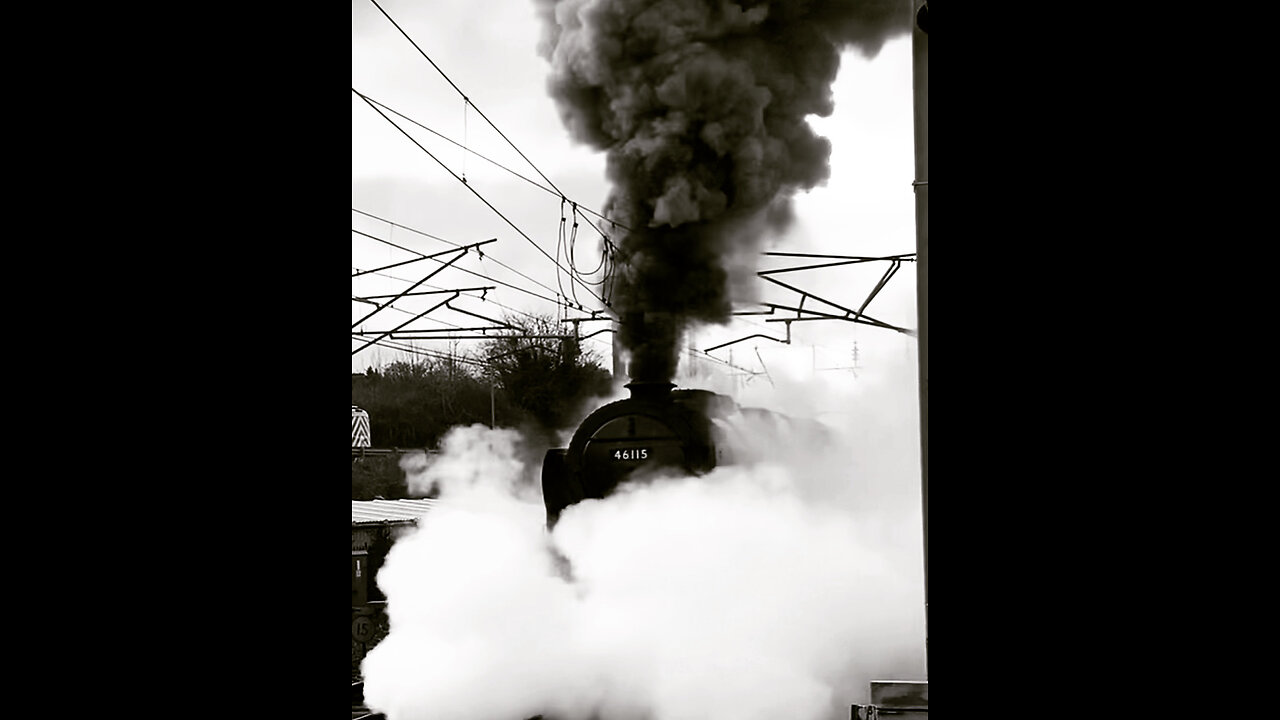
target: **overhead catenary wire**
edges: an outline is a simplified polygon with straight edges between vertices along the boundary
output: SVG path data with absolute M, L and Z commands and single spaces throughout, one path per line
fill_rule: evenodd
M 528 157 L 467 95 L 417 43 L 399 23 L 375 0 L 369 0 L 379 11 L 458 94 L 464 100 L 464 124 L 465 122 L 465 110 L 468 105 L 559 195 L 565 198 L 565 193 L 544 173 Z M 459 180 L 523 236 L 559 268 L 569 274 L 571 281 L 578 281 L 594 297 L 607 307 L 612 305 L 606 298 L 596 294 L 570 270 L 564 270 L 559 263 L 500 212 L 461 177 Z M 381 114 L 381 110 L 366 97 L 353 88 L 355 92 Z M 444 167 L 442 162 L 414 140 L 424 151 Z M 396 125 L 407 137 L 413 138 Z M 385 118 L 394 125 L 396 124 L 384 115 Z
M 464 246 L 444 238 L 353 208 L 353 211 L 382 222 L 390 224 L 450 245 L 454 250 L 447 250 L 429 256 L 411 248 L 395 244 L 371 234 L 352 228 L 356 234 L 418 256 L 418 259 L 432 259 L 441 264 L 446 264 L 435 256 L 466 249 L 475 245 Z M 418 280 L 412 280 L 396 276 L 382 271 L 394 267 L 402 266 L 407 263 L 395 263 L 369 271 L 362 271 L 358 268 L 353 267 L 354 276 L 374 275 L 405 283 L 412 283 L 414 287 L 421 286 L 429 288 L 437 287 Z M 463 271 L 489 281 L 526 293 L 533 297 L 563 308 L 565 304 L 556 299 L 549 298 L 481 273 L 476 273 L 465 268 L 455 267 L 454 269 Z M 430 331 L 424 332 L 440 332 L 474 330 L 482 328 L 462 328 L 455 324 L 420 314 L 418 315 L 399 308 L 383 306 L 387 309 L 444 326 L 450 330 Z M 483 302 L 488 302 L 512 314 L 535 320 L 540 317 L 487 297 L 487 293 L 479 299 Z M 371 295 L 367 297 L 352 297 L 353 301 L 377 306 L 372 300 L 377 299 L 406 297 L 410 295 L 431 294 L 436 293 L 415 293 L 408 290 L 394 295 Z M 493 261 L 545 289 L 550 289 L 516 270 L 498 261 Z M 452 293 L 456 290 L 469 291 L 494 289 L 489 287 L 485 288 L 437 289 L 437 292 Z M 505 322 L 484 318 L 489 321 L 505 327 L 491 327 L 485 329 L 492 330 L 508 329 L 510 326 Z M 465 314 L 475 314 L 445 303 L 448 309 Z M 383 346 L 393 337 L 384 337 L 374 344 Z M 594 318 L 577 318 L 562 320 L 566 322 L 580 322 Z M 589 340 L 604 330 L 579 338 L 581 340 Z M 353 338 L 357 336 L 378 335 L 378 332 L 370 333 L 353 333 Z M 438 337 L 442 340 L 465 339 L 460 337 Z M 595 344 L 611 349 L 611 345 L 605 345 L 595 340 L 591 340 Z M 495 338 L 503 336 L 486 336 L 471 339 Z M 482 252 L 476 252 L 482 261 L 485 257 Z
M 562 250 L 571 272 L 583 277 L 595 274 L 604 268 L 609 255 L 609 244 L 608 237 L 604 236 L 606 247 L 602 253 L 599 265 L 591 271 L 583 272 L 577 268 L 575 259 L 576 253 L 576 243 L 579 224 L 577 219 L 578 215 L 576 203 L 573 203 L 573 224 L 567 239 L 565 233 L 566 218 L 565 213 L 565 203 L 569 201 L 565 198 L 561 198 L 561 213 L 557 246 L 557 260 Z M 611 267 L 600 281 L 588 283 L 592 285 L 603 286 L 610 279 Z M 576 289 L 571 283 L 570 290 L 575 304 L 581 310 L 582 305 L 576 294 Z M 565 295 L 563 285 L 559 283 L 559 274 L 557 280 L 561 295 Z M 609 294 L 605 292 L 606 299 Z
M 463 99 L 465 103 L 471 106 L 481 118 L 493 128 L 512 148 L 523 159 L 550 185 L 556 190 L 557 194 L 564 195 L 543 172 L 488 118 L 448 76 L 396 21 L 382 7 L 376 0 L 369 0 L 387 19 L 392 24 Z
M 768 311 L 746 311 L 733 313 L 737 321 L 760 327 L 759 323 L 739 316 L 762 315 L 774 315 L 776 311 L 789 311 L 797 314 L 793 317 L 781 317 L 766 319 L 765 323 L 785 322 L 786 330 L 785 339 L 758 333 L 715 345 L 702 351 L 706 357 L 714 359 L 709 352 L 749 340 L 759 338 L 789 345 L 792 339 L 791 323 L 824 320 L 841 320 L 857 324 L 865 324 L 896 331 L 910 337 L 915 337 L 915 331 L 886 323 L 866 315 L 865 311 L 870 303 L 896 273 L 901 262 L 915 262 L 915 253 L 908 253 L 878 257 L 777 252 L 761 253 L 768 256 L 815 259 L 837 260 L 833 262 L 760 271 L 756 275 L 764 280 L 800 294 L 801 298 L 799 306 L 795 307 L 765 302 L 758 303 Z M 807 291 L 774 279 L 771 275 L 799 271 L 886 260 L 891 265 L 856 311 L 839 305 Z M 846 314 L 842 316 L 804 308 L 804 302 L 810 298 L 839 309 Z
M 387 310 L 405 315 L 414 315 L 416 319 L 437 323 L 450 329 L 442 332 L 455 331 L 460 332 L 478 329 L 479 328 L 467 328 L 436 318 L 421 315 L 399 308 L 392 307 Z M 614 331 L 610 328 L 579 337 L 576 330 L 574 335 L 559 335 L 554 337 L 575 338 L 581 342 L 589 341 L 599 347 L 611 350 L 613 345 L 594 339 L 595 335 Z M 521 315 L 535 321 L 540 320 L 539 316 L 511 307 L 490 299 L 481 300 L 492 304 L 514 314 Z M 390 347 L 391 342 L 404 339 L 392 334 L 377 340 L 373 344 L 382 347 Z M 465 339 L 477 339 L 494 340 L 509 339 L 513 337 L 522 338 L 527 336 L 484 335 Z M 380 334 L 376 331 L 372 333 L 364 332 L 352 332 L 352 339 L 362 342 L 367 341 L 367 334 Z M 397 348 L 391 348 L 415 351 L 419 354 L 432 355 L 432 351 L 422 351 L 411 344 Z M 456 340 L 465 338 L 450 336 L 411 339 L 423 340 Z M 580 318 L 562 321 L 578 323 L 592 318 Z M 470 314 L 463 310 L 447 305 L 449 309 L 466 314 Z M 487 328 L 493 331 L 504 328 Z M 443 290 L 439 292 L 455 292 L 452 290 Z M 361 298 L 352 298 L 357 301 Z M 404 280 L 399 278 L 391 279 Z
M 618 222 L 565 197 L 554 188 L 545 186 L 485 156 L 371 97 L 364 96 L 367 101 L 392 113 L 463 150 L 464 154 L 472 154 L 530 184 L 550 194 L 559 195 L 561 202 L 561 243 L 563 243 L 564 207 L 565 202 L 572 202 L 575 236 L 566 255 L 570 276 L 576 273 L 582 283 L 602 288 L 602 300 L 608 305 L 611 294 L 610 289 L 613 278 L 616 248 L 609 234 L 587 218 L 586 213 L 591 213 L 614 229 L 631 230 L 626 225 Z M 584 272 L 575 267 L 577 218 L 579 214 L 600 236 L 603 243 L 600 262 L 595 270 Z M 604 276 L 598 281 L 590 281 L 585 278 L 598 272 L 604 267 Z M 556 260 L 558 266 L 560 251 L 558 246 Z M 568 297 L 561 285 L 560 294 Z M 466 182 L 464 165 L 462 180 Z M 574 301 L 580 304 L 575 295 Z
M 578 204 L 565 198 L 561 198 L 561 219 L 560 223 L 561 241 L 563 242 L 564 225 L 566 221 L 564 215 L 564 206 L 566 202 L 570 202 L 572 206 L 572 215 L 574 219 L 570 236 L 568 240 L 568 248 L 566 256 L 570 269 L 582 276 L 588 276 L 593 275 L 605 269 L 605 278 L 589 284 L 604 285 L 612 269 L 606 269 L 606 265 L 612 254 L 612 243 L 608 235 L 601 233 L 605 246 L 605 252 L 601 252 L 601 258 L 596 268 L 589 271 L 579 270 L 576 265 L 576 250 L 577 230 L 579 226 L 577 219 L 579 212 Z
M 487 291 L 495 289 L 493 286 L 443 289 L 427 283 L 423 279 L 413 280 L 384 272 L 386 267 L 363 273 L 353 265 L 353 278 L 359 276 L 367 277 L 372 276 L 381 277 L 416 287 L 434 288 L 436 292 L 426 291 L 414 292 L 410 290 L 388 295 L 370 295 L 366 297 L 352 296 L 352 301 L 377 306 L 376 300 L 445 293 L 453 296 L 443 305 L 450 310 L 483 319 L 496 325 L 484 328 L 464 328 L 452 323 L 429 316 L 425 313 L 416 313 L 389 305 L 382 306 L 383 310 L 410 316 L 409 322 L 416 320 L 435 323 L 447 329 L 426 332 L 446 332 L 455 333 L 447 336 L 439 336 L 410 338 L 400 337 L 407 329 L 408 322 L 401 324 L 398 331 L 352 332 L 352 340 L 363 343 L 357 351 L 372 347 L 379 347 L 406 352 L 436 359 L 458 360 L 457 356 L 448 356 L 435 352 L 423 350 L 411 344 L 403 344 L 404 340 L 422 339 L 450 341 L 463 339 L 494 340 L 524 336 L 500 335 L 460 336 L 456 333 L 478 330 L 496 331 L 515 328 L 505 321 L 494 320 L 451 305 L 451 301 L 460 297 L 459 293 L 484 291 L 484 295 L 476 299 L 503 309 L 509 313 L 537 321 L 543 317 L 505 304 L 487 296 Z M 578 333 L 576 326 L 582 321 L 609 319 L 605 318 L 574 318 L 561 321 L 575 323 L 574 334 L 563 334 L 555 337 L 574 338 L 581 342 L 586 342 L 606 350 L 612 350 L 611 344 L 601 342 L 593 337 L 613 329 L 600 331 L 583 336 Z M 563 303 L 496 279 L 458 267 L 453 268 L 528 294 L 562 308 Z M 422 257 L 427 257 L 418 251 L 385 241 L 375 236 L 352 229 L 358 234 Z M 398 226 L 446 243 L 463 252 L 471 246 L 462 246 L 446 239 L 405 226 Z M 404 263 L 394 263 L 391 267 L 399 267 Z M 484 366 L 484 363 L 473 362 L 469 364 Z M 369 342 L 369 335 L 378 336 Z M 444 264 L 440 259 L 430 257 L 438 262 Z M 484 254 L 476 252 L 482 259 Z M 371 215 L 374 219 L 384 220 Z
M 471 249 L 487 243 L 497 241 L 496 240 L 484 241 L 461 248 L 457 248 L 446 252 L 460 253 L 420 280 L 415 283 L 407 290 L 395 297 L 401 297 L 406 293 L 415 289 L 420 285 L 435 275 L 441 272 L 466 254 Z M 386 303 L 381 305 L 364 317 L 352 324 L 352 328 L 354 328 L 385 308 L 393 304 L 395 300 L 394 298 Z
M 442 352 L 422 349 L 412 345 L 388 339 L 383 339 L 374 343 L 376 346 L 437 359 L 446 360 L 489 368 L 490 363 L 463 355 L 446 354 Z M 353 335 L 351 339 L 363 341 L 363 338 Z
M 490 276 L 475 272 L 459 267 L 454 267 L 454 269 L 463 271 L 489 281 L 509 287 L 515 290 L 519 290 L 539 299 L 553 304 L 558 308 L 563 308 L 564 304 L 554 299 L 541 296 L 519 287 L 506 283 Z M 491 298 L 485 297 L 481 297 L 480 301 L 490 303 L 508 312 L 520 315 L 533 320 L 539 319 L 539 317 L 531 313 L 506 305 Z M 438 323 L 454 330 L 461 331 L 465 329 L 457 325 L 440 320 L 435 318 L 419 315 L 411 319 L 418 319 Z M 376 272 L 371 274 L 388 278 L 399 282 L 412 283 L 416 282 L 411 280 L 390 275 L 385 273 Z M 576 318 L 570 319 L 562 318 L 561 322 L 578 322 L 600 318 Z M 473 337 L 440 337 L 433 339 L 443 340 L 466 339 L 482 339 Z M 367 303 L 377 305 L 366 298 L 358 297 L 352 297 L 353 301 L 360 302 L 369 302 Z M 451 310 L 465 314 L 471 314 L 464 310 L 451 306 L 446 303 L 446 307 Z M 410 312 L 399 308 L 386 308 L 408 315 L 414 315 Z M 410 292 L 404 292 L 397 295 L 385 296 L 387 297 L 409 296 Z M 415 281 L 425 287 L 435 288 L 435 286 L 424 284 L 420 281 Z M 454 292 L 454 289 L 440 289 L 441 292 Z M 473 290 L 476 288 L 465 288 L 464 291 L 469 290 Z M 592 336 L 587 336 L 579 339 L 584 340 Z M 491 330 L 497 330 L 502 328 L 487 328 Z M 500 336 L 481 336 L 484 337 L 502 337 Z M 422 331 L 425 332 L 438 332 L 436 331 Z M 592 341 L 598 344 L 600 341 Z M 612 346 L 606 346 L 611 350 Z M 409 252 L 417 252 L 415 251 L 409 250 Z
M 357 90 L 353 87 L 351 91 L 360 97 L 391 124 L 451 175 L 465 186 L 479 199 L 510 226 L 536 249 L 547 258 L 560 270 L 569 274 L 571 279 L 583 285 L 587 292 L 607 307 L 611 306 L 609 302 L 594 292 L 573 273 L 560 266 L 559 262 L 549 254 L 523 230 L 480 193 L 402 128 Z
M 409 260 L 399 262 L 369 270 L 359 270 L 351 276 L 354 277 L 375 272 L 405 265 L 428 259 L 435 259 L 439 256 L 449 253 L 461 251 L 465 251 L 471 248 L 477 248 L 482 245 L 497 241 L 497 237 L 488 240 L 438 252 L 431 255 L 427 255 L 418 253 L 419 257 Z
M 453 269 L 469 273 L 483 279 L 503 285 L 512 289 L 527 293 L 533 297 L 560 307 L 563 305 L 556 300 L 542 296 L 519 287 L 508 284 L 494 278 L 459 267 Z M 531 313 L 506 305 L 491 298 L 481 298 L 482 302 L 490 303 L 510 312 L 535 320 L 538 316 Z M 413 280 L 379 272 L 371 274 L 404 283 L 413 283 Z M 453 291 L 428 284 L 421 285 L 442 292 L 451 292 Z M 412 314 L 407 311 L 393 307 L 387 309 L 407 314 Z M 424 319 L 448 325 L 448 323 L 431 318 L 422 318 Z M 366 299 L 361 297 L 352 297 L 353 301 L 361 302 Z M 412 293 L 404 293 L 409 296 Z
M 573 271 L 581 275 L 595 273 L 607 265 L 604 277 L 600 281 L 587 284 L 602 285 L 612 280 L 613 265 L 612 258 L 612 244 L 605 235 L 605 243 L 610 252 L 602 255 L 600 264 L 594 270 L 584 273 L 576 268 L 573 253 L 575 240 L 571 238 L 566 260 Z M 388 224 L 394 228 L 398 227 L 456 247 L 461 247 L 458 243 L 415 229 L 352 207 L 353 211 Z M 494 263 L 542 288 L 559 296 L 565 296 L 564 288 L 557 273 L 558 292 L 495 258 L 489 257 Z M 398 249 L 425 257 L 421 252 L 399 245 L 353 228 L 352 231 L 370 239 L 389 245 Z M 561 226 L 565 222 L 562 203 Z M 482 264 L 486 257 L 482 252 L 480 256 Z M 580 310 L 582 305 L 574 296 Z M 576 238 L 576 221 L 574 238 Z M 553 302 L 560 304 L 559 299 Z
M 790 322 L 823 319 L 833 319 L 872 325 L 914 336 L 916 331 L 895 326 L 876 319 L 859 310 L 850 309 L 820 297 L 813 293 L 779 281 L 762 273 L 757 273 L 762 279 L 801 294 L 801 307 L 792 307 L 769 303 L 761 304 L 776 309 L 792 311 L 797 313 L 796 318 L 771 319 L 764 322 L 787 322 L 789 327 Z M 844 317 L 802 308 L 803 302 L 808 297 L 833 307 L 845 312 Z M 882 284 L 876 287 L 863 305 L 863 310 L 882 286 Z M 809 317 L 802 317 L 800 313 L 805 313 Z
M 543 185 L 532 179 L 482 154 L 422 123 L 369 96 L 364 96 L 366 100 L 402 118 L 406 121 L 462 149 L 465 153 L 481 159 L 502 170 L 551 195 L 566 199 L 568 198 L 556 188 Z M 584 220 L 587 213 L 593 215 L 613 228 L 619 228 L 630 231 L 628 226 L 604 215 L 599 212 L 579 203 L 575 203 L 577 209 L 583 214 Z M 604 239 L 609 237 L 598 226 L 589 223 Z
M 461 244 L 393 221 L 356 208 L 351 208 L 352 211 L 395 227 L 407 230 L 434 240 L 436 240 L 458 248 Z M 387 240 L 376 238 L 372 238 L 381 242 L 409 252 L 419 252 L 414 250 L 396 245 Z
M 530 168 L 534 169 L 534 172 L 538 173 L 541 178 L 558 193 L 558 195 L 563 197 L 564 193 L 547 175 L 547 173 L 545 173 L 534 164 L 534 161 L 530 160 L 524 151 L 520 150 L 520 147 L 517 147 L 515 142 L 512 142 L 511 138 L 507 137 L 507 133 L 502 132 L 502 128 L 499 128 L 493 121 L 489 119 L 489 115 L 485 115 L 484 110 L 482 110 L 467 96 L 466 92 L 462 92 L 462 88 L 458 86 L 456 82 L 453 82 L 453 79 L 449 77 L 439 65 L 434 62 L 436 61 L 430 58 L 432 57 L 425 52 L 417 43 L 400 24 L 396 22 L 396 18 L 394 18 L 382 6 L 378 4 L 378 0 L 370 0 L 370 3 L 377 8 L 379 13 L 383 14 L 383 17 L 387 18 L 388 22 L 401 33 L 401 34 L 413 47 L 422 57 L 424 59 L 430 63 L 431 67 L 435 68 L 435 72 L 438 72 L 445 82 L 449 82 L 449 87 L 452 87 L 455 92 L 462 97 L 463 105 L 463 113 L 465 113 L 466 107 L 469 104 L 476 112 L 484 122 L 489 123 L 489 127 L 492 127 L 494 132 L 497 132 L 499 137 L 502 137 L 512 149 L 515 150 L 517 155 L 520 155 L 520 158 L 525 160 L 525 163 L 529 164 Z M 494 210 L 494 213 L 498 213 L 499 217 L 502 217 L 503 220 L 507 220 L 507 223 L 512 225 L 512 228 L 516 228 L 516 231 L 525 234 L 525 233 L 521 231 L 504 215 L 497 210 L 489 201 L 484 199 L 484 196 L 481 196 L 480 193 L 475 191 L 475 187 L 470 190 L 475 193 L 476 197 L 480 197 L 480 200 L 485 202 L 486 205 L 489 205 L 489 208 Z M 556 264 L 557 268 L 562 269 L 564 268 L 559 268 L 559 263 L 550 257 L 545 250 L 541 249 L 541 247 L 528 236 L 524 237 L 541 252 Z M 592 295 L 606 306 L 609 306 L 609 302 L 602 297 L 598 296 L 587 287 L 585 291 L 591 292 Z M 577 279 L 576 275 L 572 273 L 572 270 L 565 270 L 563 271 L 570 274 L 570 279 Z M 368 102 L 369 102 L 368 98 L 358 92 L 356 93 Z M 461 178 L 457 178 L 464 184 L 467 184 L 465 177 Z M 418 147 L 422 147 L 422 151 L 427 152 L 430 156 L 430 152 L 420 145 Z M 378 106 L 372 105 L 370 101 L 370 105 L 376 110 L 378 110 Z M 387 118 L 388 122 L 395 124 L 391 118 Z M 408 136 L 408 132 L 403 134 L 412 140 L 412 136 Z M 463 122 L 465 122 L 465 114 L 463 114 Z M 431 158 L 435 159 L 435 155 L 431 155 Z M 356 88 L 351 88 L 354 93 Z M 452 170 L 448 171 L 453 175 Z M 467 188 L 470 188 L 470 184 L 468 184 Z M 378 113 L 382 113 L 380 109 Z M 399 125 L 395 127 L 399 129 Z M 402 128 L 400 132 L 404 132 Z M 440 163 L 443 167 L 444 163 Z M 438 159 L 435 160 L 439 163 Z
M 428 257 L 422 253 L 388 242 L 376 236 L 353 228 L 352 232 L 370 239 L 388 244 L 399 249 L 419 255 L 421 259 Z M 554 294 L 556 291 L 552 289 L 523 273 L 499 261 L 495 260 L 493 261 L 499 265 L 540 287 Z M 494 282 L 498 282 L 512 288 L 540 297 L 533 293 L 522 288 L 519 288 L 489 277 L 485 275 L 459 268 L 460 269 L 483 278 L 490 279 Z
M 735 312 L 733 314 L 734 318 L 733 322 L 753 326 L 763 331 L 771 329 L 752 318 L 745 317 L 751 315 L 762 315 L 773 316 L 778 310 L 778 308 L 772 307 L 765 311 L 757 311 Z M 839 353 L 844 352 L 843 348 L 834 347 L 829 344 L 811 341 L 807 341 L 803 344 L 808 347 L 820 349 L 828 352 Z M 856 336 L 857 328 L 856 325 L 853 329 L 856 343 Z
M 387 224 L 395 228 L 400 228 L 460 248 L 460 244 L 384 218 L 369 213 L 352 207 L 353 211 Z M 515 269 L 495 258 L 489 258 L 496 264 L 544 289 L 554 293 L 552 289 L 520 271 Z M 421 252 L 392 243 L 386 240 L 353 228 L 352 231 L 371 239 L 414 254 L 423 255 Z M 482 253 L 481 260 L 486 259 Z

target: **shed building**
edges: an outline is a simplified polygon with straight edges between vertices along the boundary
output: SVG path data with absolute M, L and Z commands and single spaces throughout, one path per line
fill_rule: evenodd
M 429 499 L 352 501 L 352 682 L 360 679 L 360 665 L 365 655 L 389 632 L 385 610 L 386 598 L 377 586 L 376 577 L 391 547 L 397 539 L 413 529 L 436 501 Z

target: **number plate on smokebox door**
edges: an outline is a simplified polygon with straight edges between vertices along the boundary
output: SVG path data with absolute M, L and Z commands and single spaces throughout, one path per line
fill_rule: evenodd
M 648 459 L 651 451 L 647 448 L 632 448 L 630 449 L 621 449 L 613 451 L 611 455 L 612 459 L 616 461 L 639 461 Z

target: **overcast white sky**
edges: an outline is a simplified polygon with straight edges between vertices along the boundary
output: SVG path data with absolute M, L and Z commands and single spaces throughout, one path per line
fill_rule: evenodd
M 603 211 L 607 192 L 604 155 L 572 142 L 544 85 L 550 68 L 536 50 L 541 31 L 533 0 L 439 0 L 429 3 L 400 0 L 352 0 L 352 88 L 379 103 L 431 156 L 353 92 L 352 97 L 352 268 L 366 270 L 494 237 L 481 258 L 472 251 L 418 290 L 497 286 L 481 300 L 478 292 L 466 294 L 451 305 L 493 319 L 512 311 L 560 315 L 555 299 L 561 292 L 590 310 L 601 307 L 580 285 L 574 298 L 568 280 L 546 255 L 556 256 L 563 208 L 559 197 L 440 138 L 434 131 L 546 187 L 542 173 L 570 199 L 593 211 Z M 891 40 L 872 61 L 847 52 L 834 88 L 835 114 L 810 121 L 834 145 L 828 184 L 796 198 L 797 223 L 775 244 L 775 251 L 877 256 L 915 252 L 911 42 L 908 35 Z M 710 353 L 745 370 L 823 382 L 853 378 L 850 367 L 856 343 L 860 376 L 888 366 L 915 367 L 916 339 L 888 330 L 841 321 L 793 323 L 789 345 L 756 338 Z M 845 307 L 857 309 L 890 265 L 882 262 L 774 276 Z M 906 262 L 865 311 L 889 324 L 915 329 L 916 265 Z M 428 260 L 352 279 L 352 296 L 400 293 L 440 265 Z M 754 334 L 785 338 L 786 326 L 749 315 L 728 326 L 702 329 L 689 340 L 698 351 Z M 364 330 L 391 330 L 448 295 L 400 300 L 365 323 Z M 600 262 L 600 235 L 584 224 L 578 228 L 575 263 L 588 271 Z M 441 308 L 404 329 L 484 326 L 485 321 Z M 409 357 L 385 348 L 370 348 L 352 356 L 352 372 Z M 760 300 L 796 306 L 800 296 L 760 280 Z M 761 256 L 760 271 L 814 262 Z M 610 334 L 590 341 L 607 365 L 611 359 Z M 524 161 L 479 113 L 483 113 L 537 168 Z M 448 351 L 448 341 L 417 342 L 423 350 Z M 374 308 L 352 301 L 352 323 Z M 915 388 L 906 387 L 903 404 L 916 404 Z M 584 333 L 606 328 L 607 322 L 584 323 Z M 378 5 L 414 40 L 412 44 L 379 9 Z M 811 299 L 804 307 L 836 312 Z M 768 383 L 763 374 L 737 383 Z M 738 310 L 759 310 L 761 306 L 744 302 Z

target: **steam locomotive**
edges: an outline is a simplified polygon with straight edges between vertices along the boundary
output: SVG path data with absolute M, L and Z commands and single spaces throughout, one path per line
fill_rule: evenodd
M 587 416 L 574 433 L 567 448 L 552 448 L 545 455 L 542 470 L 542 482 L 548 529 L 554 527 L 563 509 L 586 499 L 607 497 L 620 485 L 650 470 L 673 469 L 693 475 L 704 474 L 719 466 L 756 461 L 773 453 L 779 444 L 801 437 L 808 441 L 824 441 L 827 432 L 819 423 L 802 421 L 762 409 L 739 406 L 732 398 L 706 390 L 678 389 L 670 382 L 634 381 L 626 385 L 632 397 L 605 404 Z

